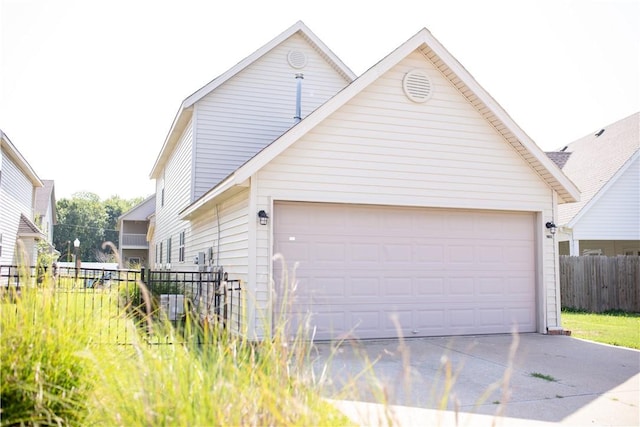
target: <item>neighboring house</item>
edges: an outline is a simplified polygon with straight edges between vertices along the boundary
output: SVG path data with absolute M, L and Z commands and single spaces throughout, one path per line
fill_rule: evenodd
M 581 191 L 581 200 L 576 202 L 558 206 L 559 250 L 561 255 L 604 255 L 608 256 L 623 255 L 640 255 L 640 113 L 635 113 L 592 134 L 586 136 L 549 155 L 562 169 Z
M 42 180 L 43 186 L 36 188 L 35 205 L 35 222 L 46 236 L 46 240 L 51 251 L 56 251 L 53 242 L 53 228 L 57 223 L 57 218 L 54 180 Z
M 150 219 L 153 215 L 155 210 L 155 195 L 152 195 L 119 217 L 116 228 L 119 230 L 119 261 L 121 266 L 127 268 L 144 266 L 148 268 L 149 252 L 148 234 L 150 226 Z
M 36 189 L 43 187 L 43 183 L 26 160 L 12 143 L 6 134 L 0 130 L 0 265 L 14 265 L 18 264 L 32 266 L 36 264 L 37 256 L 37 242 L 42 239 L 46 240 L 47 236 L 38 227 L 35 223 L 35 209 Z
M 254 339 L 267 336 L 277 316 L 285 315 L 294 331 L 308 312 L 316 340 L 350 335 L 363 338 L 491 333 L 560 331 L 561 327 L 556 243 L 545 224 L 556 220 L 557 203 L 575 202 L 580 195 L 576 187 L 425 28 L 357 78 L 300 22 L 184 101 L 150 175 L 158 182 L 155 232 L 156 266 L 171 265 L 173 269 L 195 269 L 194 257 L 210 266 L 221 266 L 233 279 L 241 279 L 245 288 L 243 333 Z M 297 94 L 291 80 L 302 72 L 302 121 L 291 121 Z M 283 271 L 280 256 L 287 262 L 288 277 Z M 178 257 L 178 245 L 185 257 Z

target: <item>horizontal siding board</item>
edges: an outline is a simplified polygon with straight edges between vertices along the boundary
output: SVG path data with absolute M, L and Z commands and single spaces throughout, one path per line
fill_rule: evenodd
M 198 126 L 196 138 L 195 199 L 203 194 L 287 130 L 294 124 L 296 88 L 295 74 L 302 71 L 305 77 L 302 83 L 302 113 L 307 115 L 345 86 L 346 82 L 301 35 L 294 35 L 230 79 L 196 104 L 196 111 Z M 286 60 L 287 53 L 292 49 L 304 51 L 308 57 L 307 66 L 301 70 L 291 69 Z
M 192 160 L 192 145 L 193 141 L 192 122 L 189 122 L 179 140 L 178 144 L 165 165 L 163 173 L 164 177 L 157 180 L 156 189 L 155 232 L 150 253 L 155 264 L 155 247 L 163 241 L 163 256 L 159 263 L 166 263 L 167 239 L 171 239 L 171 261 L 172 267 L 178 263 L 179 235 L 187 227 L 187 223 L 179 218 L 179 212 L 189 205 L 191 194 Z M 165 202 L 162 207 L 161 193 L 164 188 Z
M 2 253 L 0 257 L 0 265 L 13 265 L 18 261 L 16 240 L 21 214 L 24 214 L 28 218 L 33 218 L 33 200 L 34 188 L 31 181 L 8 155 L 3 153 L 0 156 L 0 170 L 2 173 L 2 178 L 0 182 L 0 234 L 2 234 Z
M 416 206 L 512 210 L 542 212 L 541 219 L 553 219 L 552 191 L 513 148 L 480 113 L 419 54 L 413 54 L 356 96 L 260 170 L 256 176 L 258 183 L 258 205 L 269 208 L 272 201 L 287 200 Z M 541 298 L 546 325 L 558 326 L 554 242 L 541 236 Z M 401 77 L 412 68 L 426 69 L 435 83 L 433 98 L 425 104 L 412 103 L 402 94 Z M 258 271 L 266 271 L 271 262 L 268 256 L 269 236 L 258 231 Z M 269 290 L 268 283 L 262 283 L 257 290 Z
M 585 212 L 575 225 L 573 231 L 573 238 L 579 240 L 591 239 L 596 240 L 640 240 L 640 160 L 636 159 L 617 179 L 609 188 L 603 189 L 603 193 Z

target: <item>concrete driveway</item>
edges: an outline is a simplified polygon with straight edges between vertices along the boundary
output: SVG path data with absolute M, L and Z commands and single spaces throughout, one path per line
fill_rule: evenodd
M 316 377 L 324 379 L 327 394 L 336 399 L 335 404 L 355 421 L 363 425 L 531 425 L 540 425 L 546 422 L 573 425 L 640 425 L 640 351 L 592 343 L 570 337 L 535 334 L 520 334 L 516 337 L 509 335 L 420 338 L 401 341 L 394 340 L 346 342 L 338 347 L 329 343 L 316 343 L 314 369 Z

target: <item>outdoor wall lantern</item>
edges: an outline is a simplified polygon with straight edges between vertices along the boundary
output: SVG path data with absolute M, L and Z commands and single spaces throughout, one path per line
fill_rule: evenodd
M 260 225 L 267 225 L 269 217 L 265 211 L 266 210 L 261 210 L 258 212 L 258 216 Z
M 548 229 L 551 234 L 555 234 L 557 229 L 557 227 L 555 223 L 551 222 L 547 222 L 545 225 L 547 229 Z

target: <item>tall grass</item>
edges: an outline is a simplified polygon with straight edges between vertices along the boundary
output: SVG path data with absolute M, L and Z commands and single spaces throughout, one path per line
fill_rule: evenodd
M 20 297 L 13 295 L 1 302 L 0 360 L 1 384 L 0 413 L 2 425 L 18 425 L 23 423 L 31 425 L 80 425 L 88 408 L 87 402 L 92 394 L 95 383 L 95 370 L 83 354 L 91 345 L 94 325 L 98 325 L 101 319 L 96 319 L 91 312 L 78 313 L 60 309 L 55 300 L 53 289 L 49 287 L 38 290 L 32 287 L 22 289 Z
M 172 345 L 149 345 L 145 337 L 149 327 L 135 329 L 129 345 L 99 344 L 100 331 L 111 319 L 100 316 L 100 311 L 82 309 L 76 304 L 68 304 L 62 309 L 52 287 L 24 289 L 15 302 L 2 302 L 0 347 L 2 380 L 1 425 L 94 425 L 117 426 L 182 425 L 343 425 L 349 420 L 322 398 L 308 369 L 309 344 L 302 341 L 289 341 L 281 333 L 257 344 L 232 335 L 214 325 L 203 325 L 192 317 L 187 318 L 183 333 L 189 336 L 184 340 L 176 338 L 168 341 L 187 343 Z M 154 333 L 171 337 L 176 333 L 166 319 L 155 315 L 151 327 Z

